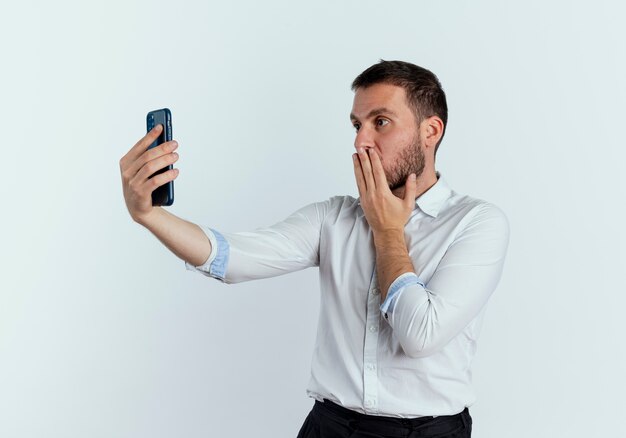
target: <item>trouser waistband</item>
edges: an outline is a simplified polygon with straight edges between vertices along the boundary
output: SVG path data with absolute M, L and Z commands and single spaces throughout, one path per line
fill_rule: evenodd
M 426 416 L 415 418 L 400 418 L 384 416 L 368 415 L 345 408 L 325 398 L 323 403 L 316 400 L 314 405 L 314 409 L 317 413 L 352 429 L 357 429 L 366 430 L 381 434 L 391 434 L 406 435 L 413 431 L 427 429 L 440 429 L 443 431 L 451 428 L 464 426 L 467 428 L 470 421 L 469 410 L 467 407 L 461 412 L 457 414 L 440 416 L 435 417 L 431 416 Z

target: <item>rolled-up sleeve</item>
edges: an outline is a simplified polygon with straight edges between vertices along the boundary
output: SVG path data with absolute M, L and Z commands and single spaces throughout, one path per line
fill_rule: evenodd
M 455 237 L 429 281 L 424 285 L 418 278 L 407 275 L 396 280 L 402 280 L 387 304 L 387 308 L 381 307 L 381 311 L 386 311 L 388 321 L 406 354 L 412 357 L 425 357 L 437 352 L 464 329 L 480 312 L 494 291 L 500 279 L 508 246 L 510 230 L 508 220 L 503 212 L 495 205 L 487 203 L 479 208 L 467 225 Z
M 226 268 L 228 264 L 229 250 L 229 244 L 221 233 L 216 230 L 200 225 L 200 227 L 206 235 L 210 242 L 212 250 L 207 260 L 201 265 L 195 266 L 185 261 L 185 265 L 186 269 L 200 273 L 206 276 L 215 278 L 223 282 Z
M 239 232 L 218 232 L 212 229 L 203 227 L 214 249 L 206 262 L 202 266 L 194 267 L 186 263 L 187 269 L 200 271 L 205 275 L 210 276 L 228 284 L 277 276 L 315 266 L 319 266 L 319 248 L 321 227 L 325 216 L 332 202 L 332 198 L 326 201 L 309 204 L 294 212 L 285 219 L 270 226 L 258 228 L 253 231 Z
M 386 319 L 388 319 L 388 313 L 392 313 L 397 298 L 409 284 L 418 284 L 424 287 L 423 283 L 415 273 L 411 272 L 406 273 L 402 274 L 395 279 L 390 286 L 386 298 L 380 307 L 381 310 Z

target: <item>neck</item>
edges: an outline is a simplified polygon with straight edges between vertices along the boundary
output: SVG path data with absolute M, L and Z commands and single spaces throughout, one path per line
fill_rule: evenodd
M 417 180 L 417 190 L 416 199 L 424 193 L 429 189 L 438 181 L 434 167 L 427 170 L 425 168 L 424 171 Z M 395 195 L 395 196 L 404 199 L 405 186 L 401 186 L 391 192 Z

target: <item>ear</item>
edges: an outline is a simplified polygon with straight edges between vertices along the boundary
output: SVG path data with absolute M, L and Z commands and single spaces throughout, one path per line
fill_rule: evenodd
M 438 116 L 434 115 L 429 117 L 422 121 L 421 128 L 421 134 L 425 147 L 430 150 L 434 153 L 434 149 L 437 143 L 442 137 L 444 128 L 444 124 L 442 120 Z

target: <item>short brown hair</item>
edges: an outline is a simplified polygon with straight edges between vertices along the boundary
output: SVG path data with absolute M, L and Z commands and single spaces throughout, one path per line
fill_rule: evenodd
M 351 86 L 352 92 L 359 88 L 366 88 L 372 85 L 380 83 L 395 85 L 404 88 L 408 105 L 415 114 L 418 126 L 426 118 L 436 115 L 443 121 L 444 127 L 441 137 L 435 147 L 435 156 L 443 138 L 447 125 L 448 111 L 445 93 L 436 75 L 426 69 L 405 61 L 387 61 L 380 59 L 380 62 L 369 67 L 354 79 Z

